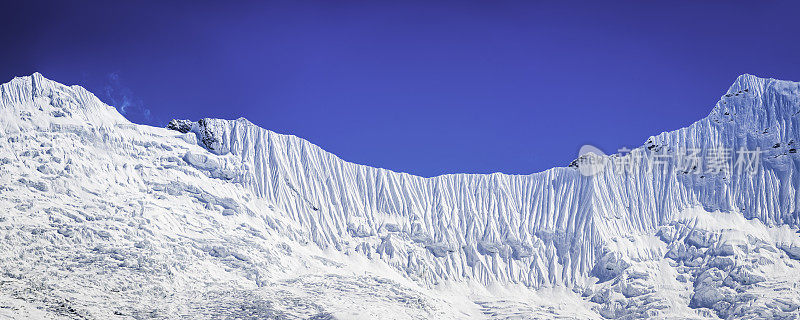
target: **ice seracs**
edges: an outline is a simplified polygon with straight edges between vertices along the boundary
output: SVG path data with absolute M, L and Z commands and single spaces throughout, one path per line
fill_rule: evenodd
M 425 178 L 347 162 L 298 137 L 271 132 L 243 119 L 172 120 L 165 129 L 133 124 L 84 89 L 64 86 L 35 74 L 0 86 L 0 177 L 5 186 L 0 192 L 0 204 L 8 213 L 0 223 L 5 262 L 0 266 L 10 280 L 0 290 L 20 310 L 45 310 L 50 314 L 102 318 L 107 316 L 173 318 L 172 314 L 271 317 L 365 317 L 376 310 L 393 310 L 397 318 L 463 318 L 460 308 L 470 317 L 569 316 L 577 318 L 657 317 L 797 317 L 800 295 L 797 291 L 800 250 L 798 200 L 797 115 L 800 111 L 799 83 L 740 75 L 707 117 L 685 128 L 651 137 L 627 154 L 591 154 L 605 164 L 603 170 L 582 174 L 580 163 L 528 175 L 456 174 Z M 708 158 L 723 148 L 731 153 L 731 161 L 712 172 L 685 170 L 675 157 L 661 159 L 659 155 L 691 149 Z M 736 150 L 762 150 L 754 171 L 736 170 Z M 164 296 L 162 292 L 199 286 L 182 295 Z M 152 303 L 119 302 L 142 294 Z M 46 290 L 30 295 L 31 283 Z M 377 298 L 364 301 L 363 292 L 375 293 Z M 95 287 L 90 294 L 76 288 Z M 179 300 L 173 308 L 160 305 Z

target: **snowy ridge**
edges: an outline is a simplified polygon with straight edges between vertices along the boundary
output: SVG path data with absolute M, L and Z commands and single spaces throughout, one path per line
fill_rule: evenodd
M 242 179 L 260 196 L 275 204 L 305 228 L 307 239 L 323 247 L 332 246 L 340 250 L 348 244 L 366 255 L 375 254 L 411 275 L 433 283 L 442 279 L 475 279 L 483 283 L 513 281 L 536 287 L 558 284 L 582 284 L 603 254 L 607 242 L 622 235 L 652 232 L 682 210 L 700 205 L 708 210 L 741 211 L 747 217 L 756 217 L 768 224 L 797 224 L 798 157 L 788 152 L 797 136 L 795 116 L 800 110 L 798 84 L 744 75 L 738 78 L 708 117 L 685 128 L 651 137 L 645 145 L 632 152 L 643 154 L 641 170 L 635 174 L 617 175 L 610 169 L 595 177 L 584 177 L 573 168 L 557 168 L 526 176 L 498 174 L 485 175 L 459 174 L 425 178 L 349 163 L 300 138 L 275 133 L 258 127 L 244 119 L 232 120 L 204 119 L 193 128 L 213 152 L 220 154 L 232 153 L 250 168 Z M 670 170 L 649 173 L 644 164 L 655 149 L 699 148 L 705 152 L 718 147 L 737 150 L 741 147 L 765 150 L 763 166 L 757 175 L 688 175 Z M 664 253 L 642 252 L 641 256 L 656 256 Z M 784 147 L 772 148 L 778 142 Z
M 588 205 L 591 183 L 572 169 L 560 168 L 529 176 L 458 174 L 427 178 L 349 163 L 300 138 L 275 133 L 258 127 L 244 119 L 234 120 L 203 119 L 201 139 L 221 142 L 211 151 L 235 154 L 249 167 L 242 179 L 261 197 L 276 205 L 304 227 L 307 239 L 323 247 L 347 248 L 384 259 L 413 276 L 433 283 L 443 279 L 475 279 L 483 283 L 494 281 L 517 281 L 536 286 L 572 282 L 574 278 L 588 273 L 595 255 L 597 242 Z
M 800 267 L 798 193 L 797 116 L 800 112 L 800 83 L 741 75 L 706 117 L 685 128 L 653 136 L 629 154 L 605 156 L 607 169 L 594 176 L 583 176 L 575 165 L 528 175 L 482 174 L 453 174 L 427 178 L 347 162 L 301 138 L 271 132 L 243 119 L 172 120 L 167 130 L 132 124 L 83 88 L 58 84 L 37 74 L 12 80 L 0 87 L 1 177 L 10 189 L 0 191 L 0 206 L 13 214 L 12 221 L 0 220 L 8 231 L 0 245 L 9 248 L 8 264 L 0 267 L 12 279 L 23 279 L 22 274 L 48 274 L 25 265 L 20 242 L 37 251 L 42 238 L 56 246 L 43 256 L 59 253 L 41 267 L 66 259 L 121 259 L 133 282 L 150 276 L 166 288 L 193 288 L 200 281 L 210 288 L 262 289 L 267 298 L 298 284 L 316 289 L 322 281 L 334 287 L 370 283 L 370 289 L 383 287 L 389 274 L 400 274 L 389 283 L 403 288 L 403 302 L 412 297 L 426 303 L 396 307 L 410 317 L 460 318 L 428 288 L 447 291 L 452 287 L 491 288 L 496 285 L 544 290 L 566 288 L 577 293 L 565 299 L 579 308 L 558 306 L 558 312 L 576 317 L 713 317 L 798 314 L 800 295 L 793 293 L 777 299 L 769 292 L 792 291 L 800 282 L 793 271 Z M 646 164 L 660 152 L 673 152 L 698 147 L 704 155 L 720 147 L 731 149 L 763 149 L 756 174 L 737 172 L 733 166 L 712 174 L 683 172 L 671 158 L 663 169 L 649 169 Z M 262 314 L 303 318 L 317 313 L 353 315 L 347 307 L 305 296 L 301 300 L 306 311 L 292 313 L 275 307 L 276 300 L 248 302 Z M 488 318 L 547 312 L 546 301 L 486 301 L 471 297 Z M 338 273 L 361 268 L 371 272 L 380 270 L 382 276 L 350 278 Z M 187 295 L 177 307 L 159 312 L 196 314 Z M 626 157 L 638 165 L 633 172 L 617 174 L 616 161 Z M 62 265 L 60 273 L 78 284 L 100 281 L 81 277 Z M 310 272 L 336 272 L 336 276 L 287 278 L 306 269 Z M 158 306 L 160 286 L 148 289 L 137 284 Z M 225 277 L 206 279 L 203 275 L 225 269 Z M 141 306 L 131 305 L 125 314 L 145 314 Z M 64 242 L 85 245 L 86 252 L 64 247 Z M 65 202 L 53 209 L 41 197 Z M 196 294 L 227 296 L 220 291 L 205 291 Z M 37 220 L 44 216 L 51 217 L 49 228 Z M 329 293 L 336 297 L 348 297 L 348 290 Z M 252 291 L 235 291 L 248 298 Z M 147 266 L 162 262 L 164 269 Z

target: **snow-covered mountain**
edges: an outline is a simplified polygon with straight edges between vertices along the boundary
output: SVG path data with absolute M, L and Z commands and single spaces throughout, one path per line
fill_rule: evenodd
M 648 138 L 644 145 L 625 154 L 580 157 L 572 165 L 529 175 L 457 174 L 426 178 L 346 162 L 303 139 L 266 130 L 246 120 L 173 120 L 165 129 L 134 124 L 79 86 L 68 87 L 35 74 L 0 85 L 0 249 L 0 314 L 18 318 L 317 318 L 394 318 L 398 319 L 527 318 L 797 318 L 800 304 L 800 260 L 799 213 L 800 163 L 795 144 L 800 138 L 800 83 L 740 75 L 707 117 L 687 127 Z M 727 149 L 726 161 L 698 168 L 673 155 L 697 149 L 697 158 L 712 159 Z M 737 157 L 749 150 L 761 150 L 752 170 L 742 170 Z M 606 164 L 600 173 L 585 176 L 586 157 Z

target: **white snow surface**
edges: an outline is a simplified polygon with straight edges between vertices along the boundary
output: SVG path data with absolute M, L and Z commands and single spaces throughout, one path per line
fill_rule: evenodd
M 706 151 L 720 147 L 764 150 L 755 175 L 730 170 L 715 174 L 688 174 L 668 164 L 665 170 L 647 170 L 646 166 L 620 176 L 609 169 L 588 178 L 571 165 L 529 175 L 453 174 L 427 178 L 349 163 L 301 138 L 265 130 L 244 119 L 173 120 L 166 129 L 134 124 L 81 87 L 62 85 L 36 74 L 11 80 L 0 88 L 0 319 L 385 319 L 698 318 L 797 318 L 800 311 L 800 250 L 799 223 L 800 157 L 796 152 L 800 122 L 800 83 L 741 75 L 706 117 L 685 128 L 653 136 L 627 156 L 642 164 L 658 152 L 694 148 Z

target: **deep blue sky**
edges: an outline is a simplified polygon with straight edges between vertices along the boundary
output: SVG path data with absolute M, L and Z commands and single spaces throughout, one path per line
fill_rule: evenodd
M 448 173 L 530 173 L 570 163 L 583 143 L 595 144 L 608 152 L 641 144 L 648 136 L 685 126 L 705 116 L 740 73 L 800 81 L 800 6 L 775 1 L 652 1 L 604 3 L 585 2 L 411 1 L 286 1 L 229 5 L 195 2 L 142 5 L 138 0 L 111 4 L 67 1 L 6 4 L 0 6 L 0 82 L 37 71 L 61 83 L 83 85 L 109 104 L 125 108 L 126 116 L 134 122 L 162 126 L 172 118 L 247 118 L 258 125 L 282 133 L 299 135 L 349 161 L 427 176 Z

